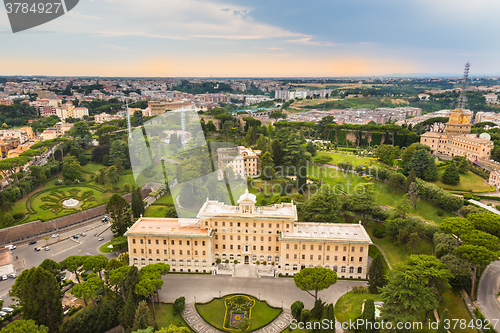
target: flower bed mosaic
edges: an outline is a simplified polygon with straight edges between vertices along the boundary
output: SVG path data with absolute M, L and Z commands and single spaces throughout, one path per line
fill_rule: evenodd
M 238 330 L 240 325 L 246 320 L 246 321 L 250 320 L 251 316 L 251 310 L 255 305 L 255 301 L 249 297 L 244 295 L 236 295 L 225 299 L 224 303 L 225 305 L 224 329 L 232 331 Z

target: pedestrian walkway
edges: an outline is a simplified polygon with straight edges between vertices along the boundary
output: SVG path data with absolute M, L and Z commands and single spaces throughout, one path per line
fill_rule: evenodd
M 222 333 L 223 331 L 215 328 L 206 322 L 197 312 L 195 307 L 193 303 L 189 303 L 191 304 L 186 304 L 185 309 L 182 314 L 183 317 L 186 322 L 195 332 L 200 333 Z M 290 323 L 293 318 L 289 310 L 283 310 L 281 314 L 270 323 L 267 325 L 253 332 L 256 333 L 278 333 L 282 331 L 291 324 Z
M 475 200 L 471 199 L 469 199 L 469 203 L 470 202 L 483 208 L 497 215 L 500 215 L 500 211 L 492 207 Z

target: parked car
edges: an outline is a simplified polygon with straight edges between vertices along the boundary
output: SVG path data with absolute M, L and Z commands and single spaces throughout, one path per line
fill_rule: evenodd
M 55 238 L 56 238 L 60 235 L 58 234 L 54 234 L 50 237 Z
M 16 249 L 16 246 L 14 245 L 8 245 L 4 247 L 7 248 L 12 251 L 12 250 Z
M 41 250 L 40 247 L 35 247 L 34 250 L 36 251 L 40 251 Z
M 3 317 L 6 315 L 7 315 L 7 313 L 2 311 L 0 311 L 0 316 Z
M 9 307 L 4 307 L 3 306 L 2 311 L 5 312 L 9 313 L 14 311 L 14 309 Z
M 37 241 L 35 240 L 33 240 L 29 242 L 29 245 L 32 245 L 37 243 Z
M 109 221 L 109 217 L 108 216 L 104 216 L 101 221 L 104 222 L 108 222 Z
M 50 249 L 47 245 L 45 248 L 45 251 L 49 251 Z
M 17 274 L 13 273 L 14 274 L 10 274 L 9 277 L 14 279 L 17 278 Z
M 85 231 L 84 233 L 83 231 L 80 235 L 83 237 L 87 236 L 86 235 Z
M 78 239 L 79 238 L 78 235 L 74 235 L 73 237 L 74 239 Z
M 97 240 L 102 241 L 104 240 L 104 237 L 98 237 L 100 238 Z
M 7 275 L 3 275 L 2 278 L 2 280 L 7 280 L 8 278 L 8 276 Z

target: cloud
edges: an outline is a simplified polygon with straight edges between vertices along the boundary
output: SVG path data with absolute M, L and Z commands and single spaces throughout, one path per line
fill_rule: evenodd
M 255 47 L 255 46 L 251 48 L 256 49 L 260 49 L 275 50 L 284 50 L 284 48 L 274 47 Z
M 296 39 L 285 41 L 288 43 L 304 45 L 326 46 L 334 46 L 339 45 L 341 44 L 337 44 L 327 41 L 315 41 L 311 39 L 314 37 L 310 37 L 308 36 L 309 37 L 304 37 Z
M 110 44 L 98 44 L 102 46 L 103 46 L 107 49 L 114 52 L 135 52 L 136 50 L 134 48 L 126 47 Z
M 228 55 L 240 57 L 291 57 L 291 54 L 289 53 L 228 53 Z

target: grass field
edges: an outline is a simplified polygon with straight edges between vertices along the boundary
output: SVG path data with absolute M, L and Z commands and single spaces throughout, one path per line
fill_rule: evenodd
M 443 174 L 445 170 L 444 169 L 438 170 L 439 180 L 434 183 L 441 188 L 451 190 L 449 189 L 464 191 L 482 191 L 487 192 L 490 190 L 490 186 L 485 182 L 483 178 L 469 171 L 465 174 L 460 174 L 460 183 L 456 185 L 449 185 L 442 183 L 441 179 Z
M 443 310 L 446 309 L 448 310 L 448 319 L 452 320 L 455 319 L 465 319 L 468 324 L 472 319 L 468 310 L 464 302 L 461 297 L 460 292 L 456 290 L 448 290 L 443 296 L 444 299 L 440 302 L 439 315 L 441 315 Z M 461 329 L 457 324 L 455 328 L 449 329 L 455 333 L 465 333 L 476 332 L 476 330 L 472 330 L 468 327 L 465 329 Z
M 196 304 L 196 309 L 202 318 L 213 326 L 221 330 L 226 331 L 223 327 L 225 313 L 226 311 L 224 299 L 235 295 L 228 295 L 221 298 L 215 298 L 207 304 Z M 266 325 L 276 318 L 282 311 L 282 308 L 272 308 L 264 301 L 260 301 L 254 297 L 248 296 L 257 302 L 253 308 L 252 307 L 250 321 L 251 321 L 250 332 Z
M 373 231 L 377 224 L 377 223 L 369 220 L 366 224 L 365 228 L 371 238 L 372 242 L 380 246 L 386 255 L 389 261 L 394 269 L 394 265 L 405 260 L 409 256 L 412 254 L 407 248 L 404 252 L 402 246 L 394 244 L 396 243 L 387 237 L 380 239 L 373 237 Z M 418 254 L 433 255 L 433 245 L 431 241 L 426 239 L 421 239 L 414 253 L 414 254 Z
M 355 294 L 350 291 L 344 295 L 339 299 L 335 305 L 335 316 L 338 322 L 347 322 L 350 320 L 355 321 L 362 313 L 362 306 L 365 300 L 370 298 L 377 302 L 382 300 L 380 295 L 372 294 Z
M 428 221 L 431 221 L 437 224 L 440 224 L 444 218 L 456 216 L 456 215 L 450 212 L 443 210 L 431 202 L 424 199 L 417 199 L 417 211 L 412 210 L 410 213 L 412 215 L 418 216 Z M 376 200 L 379 204 L 395 207 L 403 200 L 404 193 L 405 194 L 403 189 L 399 189 L 394 192 L 389 188 L 388 184 L 381 181 L 374 181 L 375 190 L 377 194 L 376 196 Z M 438 216 L 437 213 L 438 209 L 443 211 L 443 216 Z
M 167 206 L 164 206 L 152 205 L 146 208 L 144 216 L 147 217 L 165 217 Z
M 343 162 L 348 162 L 352 163 L 354 167 L 358 165 L 363 165 L 367 163 L 369 167 L 370 166 L 384 166 L 379 161 L 373 158 L 356 156 L 357 155 L 347 155 L 335 153 L 323 152 L 319 152 L 318 151 L 317 156 L 328 156 L 332 158 L 332 161 L 329 163 L 336 164 Z
M 162 303 L 160 309 L 156 304 L 155 309 L 156 313 L 157 323 L 159 327 L 167 327 L 171 325 L 177 326 L 181 326 L 189 327 L 185 322 L 181 314 L 174 314 L 173 304 L 167 303 Z M 150 310 L 152 314 L 152 306 L 153 305 L 149 304 Z

